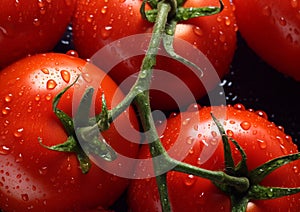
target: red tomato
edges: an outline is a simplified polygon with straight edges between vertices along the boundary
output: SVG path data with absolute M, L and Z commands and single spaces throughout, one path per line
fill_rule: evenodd
M 203 96 L 219 82 L 219 77 L 223 76 L 227 73 L 235 51 L 236 45 L 236 28 L 235 19 L 232 6 L 229 0 L 224 1 L 225 9 L 220 13 L 212 16 L 195 18 L 185 21 L 179 23 L 176 28 L 174 46 L 175 52 L 179 55 L 191 60 L 204 70 L 206 71 L 203 78 L 193 72 L 191 68 L 164 55 L 158 56 L 155 69 L 166 71 L 171 75 L 158 74 L 158 72 L 154 73 L 152 81 L 151 100 L 152 109 L 158 109 L 169 110 L 178 108 L 178 106 L 186 106 Z M 73 20 L 74 40 L 74 44 L 81 57 L 88 58 L 93 56 L 98 50 L 119 39 L 129 38 L 129 36 L 136 36 L 129 44 L 122 47 L 115 43 L 116 51 L 111 50 L 111 55 L 107 55 L 107 58 L 114 58 L 103 61 L 102 58 L 95 58 L 100 66 L 117 58 L 119 59 L 119 63 L 115 64 L 111 69 L 105 71 L 119 84 L 127 80 L 121 87 L 125 92 L 128 92 L 135 80 L 138 72 L 146 49 L 148 45 L 142 44 L 140 42 L 148 39 L 145 34 L 143 39 L 139 36 L 144 33 L 151 33 L 153 25 L 142 18 L 140 12 L 142 0 L 131 0 L 121 1 L 117 0 L 103 1 L 92 0 L 87 3 L 85 0 L 79 0 L 77 6 Z M 183 7 L 196 7 L 219 6 L 219 0 L 187 0 Z M 201 57 L 194 53 L 195 49 L 202 52 L 207 58 L 194 62 Z M 131 54 L 129 59 L 123 57 L 129 54 Z M 209 64 L 204 60 L 208 58 L 211 64 Z M 190 91 L 193 95 L 186 95 Z M 183 45 L 184 40 L 187 44 Z M 142 50 L 141 54 L 138 50 Z
M 51 50 L 58 42 L 64 33 L 66 28 L 70 21 L 75 5 L 76 0 L 32 0 L 20 1 L 2 0 L 0 7 L 0 64 L 0 68 L 3 68 L 9 64 L 27 55 Z
M 25 58 L 5 68 L 0 74 L 1 87 L 0 92 L 0 101 L 1 109 L 0 120 L 1 126 L 0 135 L 0 208 L 6 211 L 23 211 L 27 210 L 38 211 L 82 211 L 95 209 L 98 205 L 105 209 L 114 203 L 128 185 L 128 179 L 107 172 L 93 163 L 90 170 L 87 174 L 83 174 L 80 168 L 75 154 L 49 150 L 38 143 L 38 138 L 41 138 L 44 145 L 50 146 L 63 143 L 67 140 L 68 135 L 59 120 L 52 111 L 52 100 L 62 89 L 74 82 L 78 74 L 82 74 L 83 79 L 81 79 L 63 95 L 58 105 L 59 108 L 72 117 L 72 105 L 75 112 L 80 99 L 75 99 L 75 88 L 80 88 L 77 94 L 93 84 L 95 80 L 103 77 L 101 84 L 96 81 L 95 109 L 90 112 L 100 113 L 102 92 L 104 92 L 109 109 L 117 104 L 123 97 L 116 84 L 102 71 L 94 66 L 87 66 L 86 61 L 69 55 L 56 53 L 47 53 Z M 117 131 L 116 124 L 131 133 L 133 129 L 137 129 L 137 121 L 131 107 L 119 116 L 111 126 L 103 135 L 107 142 L 121 155 L 133 158 L 137 155 L 138 145 L 131 143 L 132 139 L 138 143 L 140 135 L 132 133 L 130 138 Z M 112 166 L 116 171 L 123 161 L 116 160 L 103 165 Z M 128 163 L 125 172 L 130 172 L 132 165 Z
M 165 129 L 159 129 L 162 133 L 161 139 L 164 146 L 172 157 L 180 159 L 178 155 L 183 149 L 187 150 L 187 154 L 183 159 L 184 162 L 209 170 L 224 170 L 224 153 L 220 135 L 218 130 L 210 114 L 211 110 L 216 117 L 217 117 L 224 128 L 227 135 L 235 139 L 245 151 L 247 156 L 247 166 L 250 171 L 270 160 L 280 156 L 298 152 L 296 145 L 293 143 L 291 137 L 285 134 L 282 127 L 278 127 L 273 123 L 267 120 L 264 113 L 245 110 L 240 104 L 235 106 L 226 106 L 204 107 L 198 110 L 181 113 L 174 117 L 168 118 Z M 173 211 L 230 211 L 230 198 L 220 190 L 209 180 L 199 177 L 178 172 L 170 171 L 167 175 L 167 180 L 169 196 Z M 133 180 L 130 186 L 128 196 L 128 201 L 130 209 L 134 212 L 143 211 L 161 211 L 160 202 L 155 178 L 148 178 Z M 300 161 L 298 160 L 279 168 L 270 174 L 262 181 L 261 185 L 276 187 L 300 187 Z M 247 211 L 298 211 L 300 207 L 300 193 L 293 195 L 271 200 L 254 200 L 249 202 Z M 145 158 L 149 157 L 149 150 L 147 145 L 144 145 L 140 152 L 140 158 Z M 237 149 L 232 148 L 232 154 L 236 163 L 240 161 L 241 157 Z M 138 176 L 146 170 L 141 168 L 136 170 Z
M 233 0 L 237 10 L 235 12 L 239 30 L 242 36 L 246 41 L 250 48 L 252 48 L 262 59 L 275 68 L 283 73 L 292 77 L 297 80 L 300 80 L 300 65 L 299 61 L 300 49 L 300 4 L 297 0 L 281 1 L 265 0 L 261 1 L 257 0 Z

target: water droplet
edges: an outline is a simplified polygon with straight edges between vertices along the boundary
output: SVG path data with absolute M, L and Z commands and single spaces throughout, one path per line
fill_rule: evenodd
M 94 17 L 94 15 L 92 14 L 88 15 L 87 14 L 86 20 L 89 24 L 90 23 L 93 21 Z
M 29 199 L 29 198 L 28 194 L 21 194 L 21 197 L 23 201 L 28 201 Z
M 201 36 L 203 35 L 203 30 L 199 27 L 197 26 L 193 28 L 193 31 L 196 35 Z
M 186 177 L 184 184 L 185 182 L 185 185 L 189 186 L 193 185 L 196 181 L 196 177 L 195 179 L 194 175 L 188 175 L 187 178 Z
M 3 155 L 8 155 L 11 151 L 10 147 L 9 147 L 5 145 L 1 145 L 0 148 L 0 154 Z
M 35 26 L 39 26 L 40 24 L 40 20 L 37 18 L 36 17 L 33 21 L 33 25 Z
M 284 145 L 280 145 L 280 148 L 283 154 L 288 154 L 288 152 Z
M 222 43 L 226 41 L 226 37 L 224 33 L 221 31 L 219 31 L 219 39 Z
M 92 81 L 92 77 L 87 73 L 83 73 L 82 76 L 85 81 L 89 83 L 93 82 Z
M 101 13 L 104 14 L 107 12 L 107 6 L 103 6 L 101 9 Z
M 63 80 L 67 83 L 70 81 L 71 75 L 70 77 L 70 72 L 66 70 L 61 70 L 63 71 L 60 71 L 61 76 Z
M 23 161 L 23 157 L 22 153 L 19 153 L 15 160 L 17 163 L 21 163 Z
M 258 144 L 261 149 L 266 149 L 267 145 L 266 141 L 265 140 L 257 139 Z
M 231 21 L 229 17 L 227 16 L 224 18 L 224 22 L 226 26 L 230 26 L 231 25 Z
M 47 174 L 48 169 L 45 165 L 44 167 L 41 167 L 38 171 L 40 175 L 44 175 Z
M 246 130 L 250 129 L 251 125 L 251 123 L 247 121 L 243 121 L 242 123 L 241 121 L 240 127 L 241 125 L 242 129 Z
M 188 118 L 186 119 L 181 123 L 185 126 L 188 125 L 189 121 L 190 123 L 190 118 Z
M 295 8 L 297 8 L 298 4 L 298 0 L 291 0 L 290 2 L 292 7 Z
M 39 94 L 38 93 L 35 97 L 35 101 L 40 101 L 41 98 Z
M 66 52 L 66 56 L 67 55 L 75 57 L 79 57 L 79 55 L 77 51 L 73 50 L 69 50 Z
M 111 34 L 112 26 L 106 26 L 102 28 L 101 29 L 101 35 L 103 39 L 107 39 L 110 35 Z
M 293 170 L 295 174 L 299 173 L 299 169 L 298 166 L 293 166 Z
M 9 94 L 4 97 L 5 102 L 9 103 L 10 101 L 11 103 L 12 98 L 12 94 Z
M 49 70 L 46 68 L 42 68 L 41 71 L 45 74 L 49 74 Z
M 57 85 L 57 83 L 53 80 L 51 79 L 47 81 L 47 86 L 46 84 L 47 88 L 47 89 L 51 90 L 54 89 Z
M 259 110 L 255 112 L 257 115 L 265 119 L 268 119 L 267 113 L 261 110 Z
M 50 94 L 47 94 L 45 98 L 46 98 L 47 101 L 50 101 L 52 98 L 52 94 L 48 93 Z
M 233 137 L 234 136 L 234 132 L 231 130 L 227 130 L 226 133 L 229 137 Z
M 188 138 L 187 136 L 186 143 L 190 145 L 193 144 L 193 143 L 195 139 L 193 137 L 189 136 Z
M 20 128 L 16 130 L 13 134 L 16 138 L 17 138 L 21 137 L 24 130 L 23 128 Z
M 7 115 L 10 111 L 11 109 L 8 107 L 6 107 L 2 109 L 2 113 L 3 115 Z
M 272 15 L 272 11 L 270 7 L 269 6 L 265 6 L 263 9 L 263 12 L 262 10 L 263 15 L 267 16 L 271 16 Z
M 285 18 L 284 17 L 280 17 L 279 21 L 280 25 L 285 26 L 286 26 L 287 22 Z
M 245 106 L 243 104 L 237 103 L 239 104 L 235 104 L 233 107 L 238 110 L 245 110 Z

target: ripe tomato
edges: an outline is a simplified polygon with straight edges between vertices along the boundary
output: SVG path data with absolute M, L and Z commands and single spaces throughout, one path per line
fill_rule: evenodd
M 45 52 L 53 49 L 64 33 L 67 26 L 70 21 L 75 5 L 76 0 L 63 0 L 65 1 L 57 0 L 32 0 L 20 1 L 2 0 L 0 7 L 0 64 L 0 68 L 3 68 L 9 64 L 29 54 L 32 54 L 40 52 Z
M 38 138 L 41 138 L 44 145 L 51 146 L 65 142 L 68 136 L 60 121 L 52 111 L 52 100 L 62 89 L 74 82 L 78 74 L 82 74 L 82 78 L 62 96 L 58 105 L 59 109 L 72 116 L 72 105 L 75 112 L 80 99 L 75 99 L 75 87 L 77 95 L 96 82 L 95 107 L 90 110 L 97 114 L 101 111 L 101 96 L 104 91 L 108 109 L 114 106 L 124 97 L 115 83 L 102 71 L 94 66 L 87 66 L 85 61 L 79 58 L 59 53 L 48 53 L 28 57 L 13 64 L 1 71 L 0 76 L 1 85 L 0 94 L 0 105 L 1 109 L 0 120 L 1 125 L 0 134 L 0 208 L 6 211 L 24 211 L 29 209 L 33 211 L 82 211 L 95 209 L 98 205 L 107 209 L 121 194 L 128 184 L 129 180 L 111 172 L 106 172 L 104 168 L 92 163 L 90 171 L 86 174 L 82 174 L 76 155 L 71 153 L 52 151 L 39 144 Z M 107 131 L 101 133 L 107 142 L 121 155 L 134 158 L 138 150 L 138 144 L 134 144 L 130 141 L 139 142 L 139 135 L 134 133 L 127 137 L 116 128 L 116 124 L 131 133 L 133 129 L 137 129 L 137 122 L 131 107 L 119 116 Z M 103 165 L 110 166 L 116 170 L 122 165 L 122 161 L 116 160 Z M 132 165 L 128 163 L 126 169 L 121 171 L 130 172 Z M 101 83 L 96 81 L 100 77 L 104 77 Z
M 265 114 L 261 111 L 257 112 L 245 110 L 243 106 L 239 104 L 234 106 L 226 106 L 204 107 L 198 110 L 184 112 L 168 119 L 165 128 L 160 129 L 162 142 L 169 153 L 177 153 L 172 156 L 177 158 L 182 149 L 187 149 L 187 153 L 183 161 L 190 164 L 209 170 L 224 170 L 224 153 L 220 135 L 218 129 L 213 121 L 210 113 L 213 112 L 223 126 L 227 135 L 235 139 L 244 150 L 247 156 L 247 166 L 250 171 L 263 164 L 273 158 L 292 153 L 298 152 L 296 145 L 293 143 L 291 137 L 285 134 L 282 127 L 278 127 L 267 119 Z M 199 177 L 177 172 L 171 171 L 167 173 L 167 182 L 170 201 L 173 211 L 230 211 L 230 198 L 220 190 L 209 180 Z M 129 188 L 128 199 L 129 206 L 133 212 L 142 211 L 161 211 L 160 202 L 155 178 L 147 178 L 133 180 Z M 300 183 L 299 170 L 300 164 L 299 160 L 279 168 L 268 175 L 261 183 L 260 185 L 276 187 L 299 187 Z M 300 193 L 293 195 L 270 200 L 254 200 L 249 202 L 247 211 L 298 211 L 300 207 Z M 150 153 L 147 145 L 144 145 L 140 152 L 140 158 L 148 158 Z M 232 146 L 232 154 L 236 163 L 240 161 L 241 157 L 238 151 Z M 141 168 L 136 170 L 139 177 L 146 170 Z
M 262 0 L 264 1 L 254 0 L 233 0 L 236 7 L 235 12 L 238 26 L 240 33 L 247 43 L 260 57 L 277 70 L 298 80 L 300 80 L 300 65 L 299 61 L 300 49 L 300 3 L 296 0 L 284 1 Z
M 236 46 L 236 28 L 235 19 L 232 6 L 229 0 L 224 0 L 225 9 L 220 13 L 212 16 L 195 18 L 185 21 L 180 22 L 176 27 L 174 45 L 174 49 L 177 54 L 191 60 L 204 70 L 206 70 L 202 79 L 199 75 L 194 73 L 191 68 L 161 53 L 157 58 L 155 69 L 165 71 L 170 74 L 159 74 L 160 72 L 155 72 L 152 79 L 151 104 L 153 109 L 158 109 L 169 110 L 178 108 L 178 106 L 185 106 L 205 95 L 210 89 L 214 88 L 219 81 L 219 77 L 224 76 L 228 71 Z M 131 0 L 121 1 L 117 0 L 103 1 L 92 0 L 88 2 L 84 0 L 78 0 L 73 20 L 74 44 L 76 49 L 81 57 L 88 58 L 92 57 L 93 55 L 100 67 L 106 63 L 118 60 L 118 64 L 108 64 L 113 68 L 106 70 L 103 68 L 121 87 L 125 92 L 128 92 L 135 80 L 138 72 L 140 68 L 144 53 L 148 45 L 139 42 L 150 39 L 143 33 L 151 33 L 153 25 L 142 18 L 140 12 L 142 1 Z M 102 61 L 102 58 L 96 58 L 94 54 L 100 49 L 107 46 L 114 41 L 127 38 L 130 44 L 121 46 L 117 43 L 114 43 L 116 50 L 112 49 L 106 58 L 110 57 L 114 59 Z M 196 7 L 219 6 L 219 0 L 187 0 L 183 7 Z M 207 58 L 198 60 L 200 56 L 196 55 L 193 49 L 197 49 L 202 52 Z M 211 64 L 207 64 L 206 59 L 208 58 Z M 194 95 L 189 96 L 186 92 L 190 92 Z M 129 54 L 130 58 L 124 58 Z M 187 44 L 183 45 L 184 40 Z M 141 34 L 145 37 L 141 38 Z M 133 38 L 129 36 L 137 36 Z

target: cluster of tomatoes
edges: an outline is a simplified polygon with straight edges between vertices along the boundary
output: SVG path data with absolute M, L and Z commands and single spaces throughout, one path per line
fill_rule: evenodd
M 96 89 L 89 115 L 94 117 L 106 108 L 110 110 L 116 107 L 130 90 L 131 86 L 122 87 L 123 81 L 129 79 L 132 86 L 140 69 L 144 54 L 121 60 L 106 73 L 94 64 L 86 63 L 100 50 L 121 39 L 152 32 L 153 24 L 143 18 L 140 11 L 143 0 L 2 0 L 0 7 L 0 197 L 0 211 L 103 211 L 107 210 L 126 211 L 160 211 L 160 201 L 155 178 L 130 179 L 131 173 L 142 174 L 143 168 L 141 164 L 127 163 L 118 160 L 102 162 L 100 167 L 92 158 L 87 173 L 83 173 L 79 162 L 85 155 L 78 146 L 62 151 L 54 151 L 46 147 L 55 146 L 61 148 L 61 144 L 68 144 L 77 139 L 72 120 L 80 106 L 82 96 L 91 85 Z M 173 90 L 179 98 L 178 102 L 172 100 L 167 92 L 150 91 L 150 102 L 153 110 L 162 110 L 168 118 L 162 122 L 158 119 L 157 124 L 162 143 L 168 152 L 176 142 L 178 150 L 189 148 L 189 152 L 183 161 L 199 167 L 211 170 L 224 170 L 224 155 L 220 136 L 211 117 L 210 111 L 226 110 L 226 117 L 221 122 L 227 135 L 235 139 L 246 152 L 248 169 L 252 170 L 274 158 L 298 152 L 296 143 L 300 131 L 291 131 L 292 136 L 288 135 L 283 127 L 275 125 L 263 110 L 246 109 L 244 105 L 234 103 L 243 102 L 251 108 L 262 108 L 270 114 L 275 114 L 274 108 L 280 108 L 283 115 L 281 121 L 286 127 L 299 126 L 293 112 L 299 116 L 297 105 L 292 107 L 289 103 L 296 104 L 300 77 L 300 0 L 281 1 L 265 0 L 223 0 L 224 9 L 215 15 L 193 18 L 177 23 L 174 38 L 174 51 L 179 55 L 189 59 L 190 55 L 182 45 L 182 40 L 199 50 L 207 57 L 221 81 L 217 81 L 211 74 L 205 72 L 203 78 L 196 77 L 190 67 L 164 55 L 157 55 L 155 69 L 167 71 L 184 83 L 199 104 L 195 105 L 177 83 L 154 74 L 151 84 L 156 88 Z M 222 211 L 230 211 L 231 206 L 230 197 L 216 187 L 211 181 L 192 175 L 170 171 L 167 176 L 170 201 L 174 211 Z M 104 139 L 118 154 L 126 157 L 143 159 L 150 157 L 148 145 L 141 145 L 144 141 L 139 120 L 140 114 L 131 105 L 111 123 L 108 129 L 101 133 Z M 280 187 L 300 187 L 300 164 L 299 160 L 281 167 L 267 176 L 261 183 L 265 186 Z M 253 200 L 248 203 L 247 211 L 298 211 L 300 207 L 300 193 L 269 200 Z M 221 5 L 218 0 L 187 0 L 178 2 L 179 6 L 197 8 Z M 216 92 L 232 105 L 200 106 L 211 102 L 208 92 Z M 115 53 L 104 58 L 96 57 L 99 64 L 114 60 L 118 56 L 124 57 L 126 49 L 119 48 L 110 50 Z M 158 1 L 144 1 L 146 11 L 152 9 Z M 241 159 L 237 150 L 233 148 L 233 157 L 236 163 Z M 284 103 L 277 97 L 283 89 L 286 93 Z M 268 105 L 265 95 L 272 95 L 272 102 L 276 106 Z M 58 100 L 58 95 L 66 86 L 70 86 Z M 263 82 L 262 90 L 255 89 Z M 288 111 L 284 106 L 296 109 Z

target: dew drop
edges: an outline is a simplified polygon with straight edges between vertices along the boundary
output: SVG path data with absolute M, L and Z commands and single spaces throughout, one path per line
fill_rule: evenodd
M 103 39 L 107 39 L 110 35 L 111 34 L 112 26 L 106 26 L 102 28 L 101 29 L 101 35 Z
M 203 30 L 199 27 L 197 26 L 193 28 L 193 31 L 196 35 L 201 36 L 203 35 Z
M 107 6 L 103 6 L 100 11 L 101 11 L 102 14 L 105 14 L 107 11 Z
M 190 145 L 193 144 L 194 140 L 194 137 L 193 139 L 191 136 L 187 137 L 186 142 L 186 143 Z
M 47 88 L 47 89 L 51 90 L 54 89 L 57 85 L 57 83 L 53 80 L 51 79 L 47 81 L 47 86 L 46 84 Z
M 266 141 L 265 140 L 257 139 L 258 144 L 261 149 L 266 149 L 267 145 Z
M 49 74 L 49 70 L 46 68 L 42 68 L 41 71 L 45 74 Z
M 285 26 L 286 26 L 287 22 L 285 18 L 284 17 L 280 17 L 279 21 L 280 25 Z
M 264 7 L 262 12 L 264 16 L 271 16 L 272 15 L 272 11 L 270 7 L 268 6 L 266 6 Z
M 287 154 L 288 152 L 284 145 L 280 145 L 280 148 L 283 154 Z
M 295 8 L 297 8 L 298 4 L 298 0 L 291 0 L 290 2 L 292 7 Z
M 46 98 L 47 101 L 50 101 L 52 98 L 52 94 L 48 93 L 50 94 L 47 94 L 45 98 Z
M 21 163 L 23 161 L 23 157 L 22 153 L 19 153 L 15 160 L 17 163 Z
M 234 132 L 231 130 L 227 130 L 226 133 L 228 136 L 233 137 L 234 136 Z
M 41 167 L 38 171 L 40 175 L 44 175 L 47 174 L 48 168 L 49 167 L 43 166 L 45 167 Z
M 11 151 L 10 147 L 9 147 L 5 145 L 1 145 L 0 148 L 0 155 L 8 155 Z
M 3 115 L 7 115 L 10 111 L 11 109 L 8 107 L 6 107 L 2 109 L 2 113 Z
M 119 0 L 120 3 L 123 3 L 127 0 Z
M 12 98 L 12 94 L 9 94 L 4 97 L 5 102 L 9 103 L 10 101 L 11 103 Z
M 245 106 L 242 104 L 238 104 L 240 103 L 236 104 L 233 106 L 233 107 L 238 110 L 245 110 Z
M 70 72 L 66 70 L 61 70 L 63 71 L 60 71 L 61 76 L 63 80 L 67 83 L 70 81 L 71 75 L 70 77 Z
M 35 101 L 40 101 L 41 98 L 39 94 L 38 93 L 35 97 Z
M 222 43 L 226 41 L 226 37 L 224 33 L 221 31 L 219 31 L 219 39 Z
M 230 18 L 226 16 L 224 22 L 226 26 L 230 26 L 231 24 L 231 22 Z
M 40 20 L 37 18 L 36 17 L 33 21 L 33 25 L 35 26 L 39 26 L 40 24 Z
M 87 16 L 86 19 L 87 22 L 90 23 L 93 21 L 94 17 L 94 16 L 95 15 L 91 14 Z
M 79 57 L 79 55 L 77 51 L 73 50 L 69 50 L 66 52 L 66 56 L 67 55 L 75 57 Z
M 13 134 L 16 138 L 17 138 L 21 137 L 24 130 L 23 128 L 20 128 L 16 130 Z
M 240 127 L 241 125 L 242 129 L 246 130 L 250 129 L 251 125 L 251 123 L 247 121 L 243 121 L 242 123 L 241 121 Z
M 299 173 L 299 169 L 298 166 L 293 166 L 293 170 L 295 174 Z
M 21 197 L 23 201 L 28 201 L 29 199 L 29 198 L 28 194 L 21 194 Z
M 185 126 L 188 125 L 189 121 L 190 123 L 190 118 L 188 118 L 186 119 L 181 123 Z
M 92 77 L 87 73 L 83 73 L 82 76 L 85 81 L 89 83 L 93 82 L 92 81 Z
M 255 112 L 257 115 L 265 119 L 268 119 L 267 113 L 261 110 L 259 110 Z
M 184 182 L 186 186 L 190 186 L 194 184 L 196 181 L 196 177 L 195 179 L 194 175 L 188 175 Z

